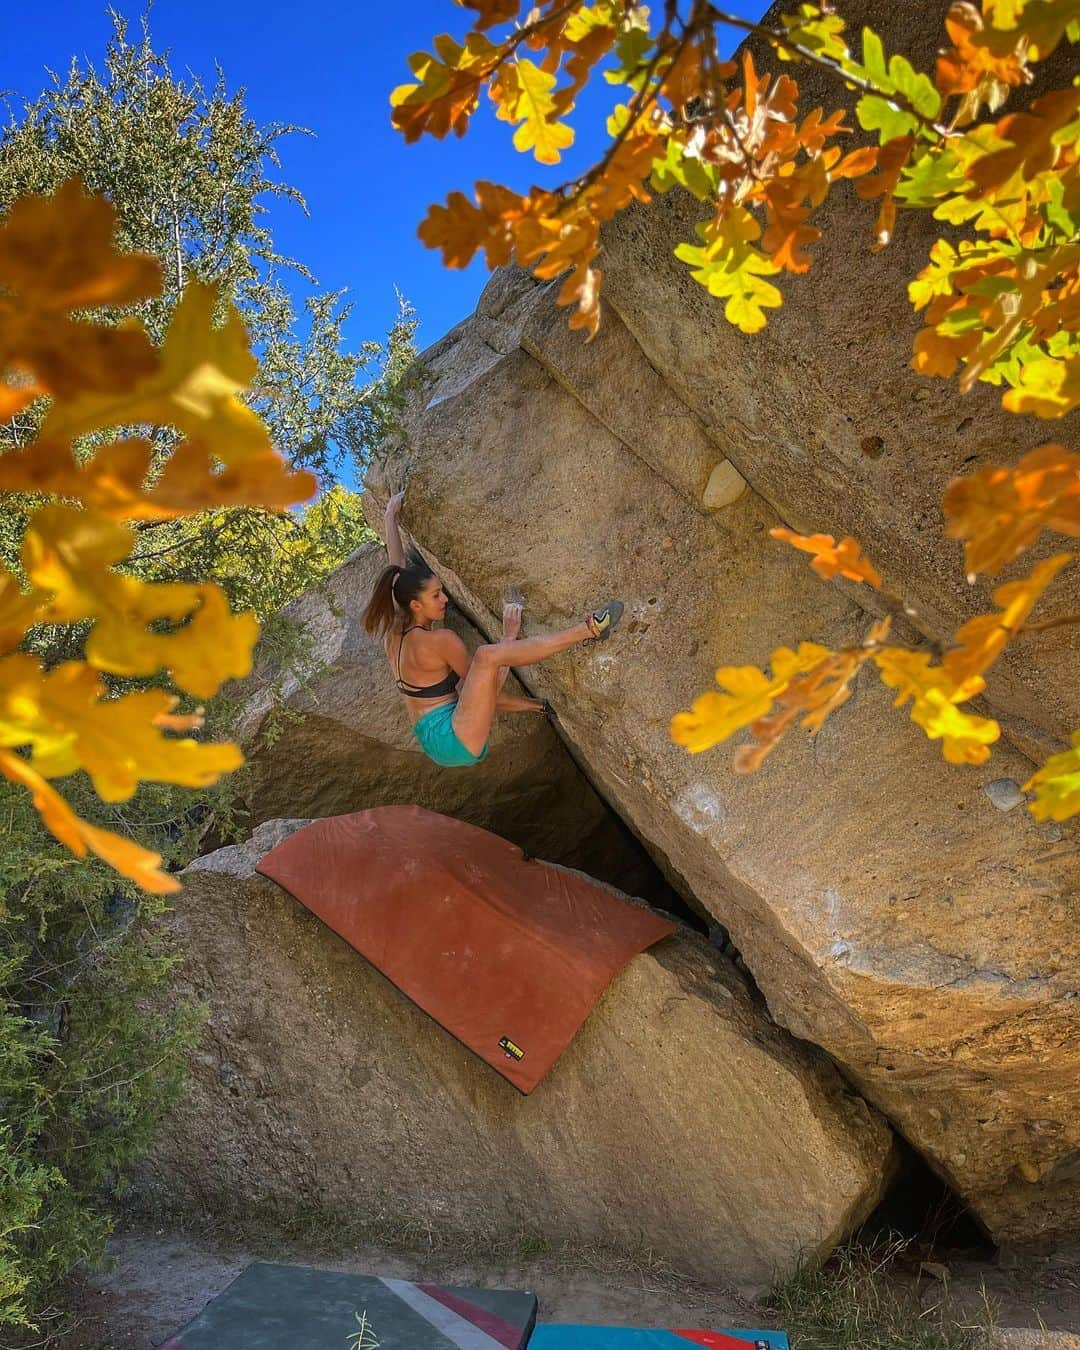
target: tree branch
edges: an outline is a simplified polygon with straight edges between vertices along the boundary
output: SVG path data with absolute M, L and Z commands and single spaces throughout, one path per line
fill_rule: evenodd
M 1080 613 L 1073 613 L 1034 623 L 1025 623 L 1017 630 L 1017 634 L 1035 633 L 1050 630 L 1056 628 L 1080 624 Z

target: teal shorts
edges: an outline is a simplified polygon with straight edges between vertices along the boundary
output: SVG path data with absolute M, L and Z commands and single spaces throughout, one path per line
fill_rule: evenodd
M 420 718 L 413 726 L 413 731 L 424 753 L 436 763 L 444 767 L 470 767 L 487 758 L 489 747 L 486 743 L 479 755 L 475 755 L 464 746 L 455 733 L 451 722 L 457 703 L 448 703 L 434 709 Z

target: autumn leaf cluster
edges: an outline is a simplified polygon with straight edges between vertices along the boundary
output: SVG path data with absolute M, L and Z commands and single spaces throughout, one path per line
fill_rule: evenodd
M 706 692 L 672 720 L 671 738 L 691 752 L 705 751 L 748 727 L 753 739 L 736 751 L 735 768 L 753 772 L 796 723 L 814 734 L 849 697 L 858 671 L 869 663 L 895 695 L 895 707 L 908 705 L 911 718 L 931 740 L 940 741 L 944 759 L 953 764 L 983 764 L 1001 733 L 997 720 L 971 712 L 965 705 L 986 689 L 986 675 L 1010 642 L 1021 636 L 1036 604 L 1073 555 L 1058 554 L 1038 563 L 1026 577 L 998 586 L 993 595 L 997 610 L 971 619 L 960 627 L 939 661 L 928 651 L 889 643 L 891 617 L 874 622 L 861 642 L 838 651 L 813 643 L 773 651 L 767 671 L 753 666 L 719 668 L 714 675 L 718 689 Z M 1056 443 L 1029 452 L 1014 469 L 991 467 L 952 482 L 943 498 L 949 536 L 964 540 L 968 574 L 997 573 L 1047 531 L 1080 537 L 1080 457 Z M 1038 820 L 1062 820 L 1080 813 L 1080 731 L 1070 749 L 1052 757 L 1024 786 L 1035 794 L 1029 808 Z M 813 555 L 812 569 L 823 578 L 841 577 L 882 590 L 881 575 L 853 539 L 821 534 L 803 536 L 779 527 L 771 535 Z
M 600 162 L 564 185 L 519 192 L 486 180 L 430 208 L 419 236 L 458 268 L 482 251 L 491 268 L 514 260 L 542 278 L 564 277 L 559 303 L 575 306 L 571 324 L 595 334 L 599 321 L 601 228 L 627 206 L 678 185 L 709 206 L 711 215 L 675 252 L 741 330 L 755 333 L 782 302 L 781 274 L 806 272 L 820 231 L 812 218 L 838 180 L 853 179 L 859 197 L 876 204 L 873 247 L 883 248 L 893 236 L 898 209 L 921 209 L 969 234 L 960 244 L 941 239 L 908 291 L 924 322 L 915 342 L 912 365 L 927 375 L 958 375 L 965 390 L 978 380 L 1002 386 L 1007 409 L 1058 418 L 1080 404 L 1080 81 L 1042 95 L 1022 111 L 999 112 L 1061 42 L 1080 39 L 1080 13 L 1074 0 L 959 0 L 950 8 L 935 69 L 921 72 L 865 27 L 852 48 L 843 19 L 826 4 L 803 3 L 772 27 L 750 22 L 701 0 L 647 8 L 630 0 L 548 0 L 532 6 L 510 0 L 460 0 L 474 20 L 461 42 L 444 33 L 410 59 L 413 79 L 392 93 L 392 121 L 409 140 L 465 134 L 485 95 L 499 118 L 513 126 L 513 144 L 542 165 L 556 165 L 574 141 L 572 115 L 581 89 L 598 73 L 627 94 L 608 119 L 609 147 Z M 789 68 L 822 66 L 856 94 L 854 120 L 873 142 L 845 151 L 843 140 L 856 130 L 842 110 L 800 109 L 798 84 L 791 74 L 760 74 L 749 52 L 738 63 L 720 58 L 717 33 L 726 26 L 757 34 Z
M 188 285 L 159 349 L 123 308 L 161 293 L 160 266 L 153 257 L 116 251 L 114 208 L 72 180 L 51 198 L 27 196 L 17 201 L 0 226 L 0 416 L 8 418 L 46 395 L 49 404 L 34 443 L 0 457 L 0 492 L 44 500 L 29 515 L 21 546 L 20 574 L 0 568 L 0 773 L 29 791 L 48 829 L 79 856 L 93 851 L 151 892 L 177 889 L 154 853 L 78 818 L 51 781 L 84 770 L 99 796 L 110 803 L 128 800 L 142 780 L 203 787 L 242 762 L 237 746 L 198 740 L 203 716 L 194 701 L 212 698 L 225 680 L 247 674 L 258 627 L 253 615 L 231 613 L 223 591 L 212 583 L 151 582 L 123 572 L 139 523 L 181 518 L 213 507 L 245 505 L 279 510 L 311 496 L 317 484 L 309 473 L 291 471 L 270 444 L 266 427 L 241 397 L 256 370 L 239 317 L 210 284 Z M 39 624 L 80 624 L 86 629 L 84 657 L 47 668 L 23 640 Z M 171 450 L 154 455 L 151 434 L 165 426 L 183 435 Z

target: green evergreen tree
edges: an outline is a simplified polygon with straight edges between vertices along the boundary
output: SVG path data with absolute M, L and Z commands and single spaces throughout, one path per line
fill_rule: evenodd
M 241 92 L 229 93 L 220 70 L 212 87 L 173 76 L 166 55 L 155 52 L 146 21 L 136 41 L 116 14 L 101 70 L 77 62 L 38 97 L 15 110 L 0 134 L 0 215 L 24 192 L 50 193 L 73 174 L 111 199 L 119 212 L 121 245 L 158 254 L 165 269 L 165 294 L 136 312 L 159 340 L 186 282 L 213 279 L 242 312 L 261 364 L 253 400 L 282 452 L 329 484 L 345 468 L 360 478 L 372 450 L 394 420 L 413 354 L 414 314 L 403 300 L 387 343 L 367 342 L 350 351 L 343 336 L 350 309 L 341 291 L 313 294 L 299 315 L 288 292 L 289 281 L 315 281 L 303 265 L 276 252 L 265 204 L 275 199 L 304 206 L 298 191 L 278 180 L 280 142 L 300 128 L 252 121 Z M 180 1090 L 184 1050 L 197 1033 L 201 1014 L 168 996 L 175 954 L 164 950 L 149 921 L 163 907 L 94 859 L 77 859 L 48 835 L 23 790 L 0 782 L 0 1178 L 0 1328 L 63 1326 L 61 1280 L 79 1259 L 100 1257 L 128 1162 L 148 1145 L 157 1119 Z M 130 568 L 147 579 L 218 580 L 236 607 L 256 610 L 278 661 L 302 670 L 308 653 L 304 637 L 273 616 L 284 603 L 318 582 L 367 536 L 357 496 L 338 485 L 303 510 L 279 516 L 256 510 L 225 510 L 143 526 Z M 110 808 L 97 799 L 83 778 L 65 782 L 65 796 L 81 815 L 111 830 L 129 833 L 179 867 L 193 856 L 210 818 L 223 833 L 233 818 L 242 784 L 235 775 L 207 796 L 161 785 L 144 785 L 131 801 Z M 0 562 L 16 570 L 26 503 L 8 494 L 0 504 Z M 70 625 L 35 631 L 29 643 L 49 663 L 78 654 L 85 635 Z M 0 427 L 0 453 L 32 439 L 40 413 L 31 413 Z M 210 734 L 228 734 L 228 695 L 208 708 Z M 171 430 L 157 427 L 151 437 L 162 458 L 174 444 Z

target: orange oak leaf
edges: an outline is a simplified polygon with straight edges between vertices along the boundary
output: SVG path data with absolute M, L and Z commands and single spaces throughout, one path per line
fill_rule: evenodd
M 830 579 L 838 575 L 856 582 L 866 582 L 876 589 L 881 587 L 881 577 L 875 566 L 862 554 L 859 544 L 851 537 L 843 537 L 838 545 L 833 536 L 828 534 L 800 535 L 790 529 L 780 527 L 769 530 L 771 537 L 787 542 L 796 548 L 813 555 L 812 568 L 821 578 Z
M 817 734 L 829 716 L 849 699 L 854 679 L 865 662 L 873 657 L 889 633 L 892 619 L 886 617 L 872 624 L 862 645 L 831 652 L 805 672 L 797 674 L 776 695 L 776 710 L 756 719 L 749 727 L 755 741 L 737 750 L 733 766 L 738 773 L 755 772 L 788 731 L 799 721 L 812 734 Z
M 856 185 L 856 192 L 862 199 L 871 200 L 881 196 L 882 201 L 874 228 L 876 239 L 873 251 L 879 251 L 890 242 L 895 225 L 896 209 L 894 194 L 915 143 L 915 136 L 905 135 L 889 141 L 880 147 L 876 174 L 862 177 Z
M 47 392 L 35 381 L 29 380 L 15 386 L 0 381 L 0 423 L 6 422 L 23 410 L 38 397 Z
M 216 456 L 198 441 L 183 441 L 173 451 L 155 483 L 146 485 L 152 449 L 146 440 L 132 438 L 107 444 L 77 465 L 67 444 L 42 440 L 27 448 L 0 455 L 0 490 L 74 499 L 113 519 L 135 521 L 172 519 L 216 507 L 251 506 L 280 511 L 316 492 L 316 481 L 305 471 L 293 471 L 279 454 L 267 447 L 265 451 L 246 455 L 233 465 L 222 466 Z
M 832 655 L 828 648 L 813 643 L 801 643 L 797 651 L 784 647 L 777 648 L 770 657 L 771 676 L 755 666 L 721 667 L 714 674 L 719 691 L 708 691 L 697 698 L 689 711 L 676 714 L 671 723 L 671 739 L 693 753 L 699 753 L 720 743 L 770 710 L 777 696 L 800 674 L 813 669 Z
M 73 312 L 147 299 L 160 293 L 160 264 L 145 254 L 119 254 L 112 241 L 117 219 L 114 208 L 102 198 L 85 196 L 79 180 L 66 182 L 53 197 L 25 196 L 17 200 L 0 225 L 0 372 L 12 368 L 31 372 L 41 388 L 64 396 L 86 388 L 104 391 L 123 391 L 155 367 L 156 357 L 146 334 L 136 325 L 107 326 L 73 318 Z
M 974 677 L 982 677 L 1008 644 L 1018 633 L 1043 593 L 1060 570 L 1072 560 L 1071 555 L 1063 554 L 1045 560 L 1036 565 L 1028 577 L 1002 585 L 994 591 L 993 598 L 1000 610 L 995 613 L 977 616 L 960 627 L 955 636 L 959 645 L 946 653 L 941 666 L 957 686 Z
M 89 851 L 100 857 L 121 874 L 136 882 L 143 890 L 155 894 L 170 894 L 181 890 L 180 883 L 161 868 L 162 856 L 143 848 L 131 840 L 91 825 L 77 816 L 55 789 L 20 756 L 9 751 L 0 750 L 0 772 L 11 781 L 29 790 L 34 805 L 49 831 L 77 856 L 82 857 Z
M 516 18 L 521 7 L 521 0 L 456 0 L 457 3 L 477 12 L 476 26 L 481 29 L 486 29 Z
M 944 495 L 947 537 L 965 539 L 965 567 L 970 576 L 982 572 L 993 575 L 1024 550 L 1032 546 L 1044 529 L 1080 538 L 1080 455 L 1052 442 L 1027 453 L 1014 467 L 992 466 L 965 477 L 952 480 Z
M 445 33 L 434 38 L 435 53 L 418 52 L 409 57 L 409 65 L 418 82 L 398 86 L 391 94 L 392 122 L 404 135 L 407 143 L 413 143 L 426 133 L 440 139 L 452 132 L 459 136 L 463 135 L 478 104 L 480 86 L 498 67 L 501 50 L 478 32 L 471 32 L 463 46 Z
M 1031 179 L 1054 164 L 1059 152 L 1056 136 L 1072 120 L 1080 107 L 1080 87 L 1076 85 L 1051 92 L 1034 101 L 1027 110 L 1006 115 L 994 127 L 995 138 L 1007 143 L 1002 149 L 974 158 L 965 172 L 973 184 L 972 195 L 984 195 L 1002 187 L 1018 172 L 1023 179 Z
M 518 220 L 535 210 L 534 201 L 500 185 L 480 180 L 475 185 L 475 202 L 470 201 L 463 193 L 456 191 L 449 195 L 445 206 L 433 205 L 417 231 L 424 245 L 442 250 L 444 263 L 449 267 L 462 268 L 468 265 L 479 249 L 483 249 L 489 269 L 504 265 L 510 260 L 513 248 L 513 227 Z
M 986 41 L 983 16 L 975 5 L 964 0 L 951 5 L 944 24 L 952 45 L 938 56 L 934 82 L 942 96 L 964 95 L 957 119 L 959 125 L 966 125 L 975 117 L 983 103 L 995 112 L 1005 101 L 1011 89 L 1030 82 L 1032 73 L 1024 61 L 1024 43 L 1014 38 L 1011 46 L 1004 44 L 1001 51 Z

